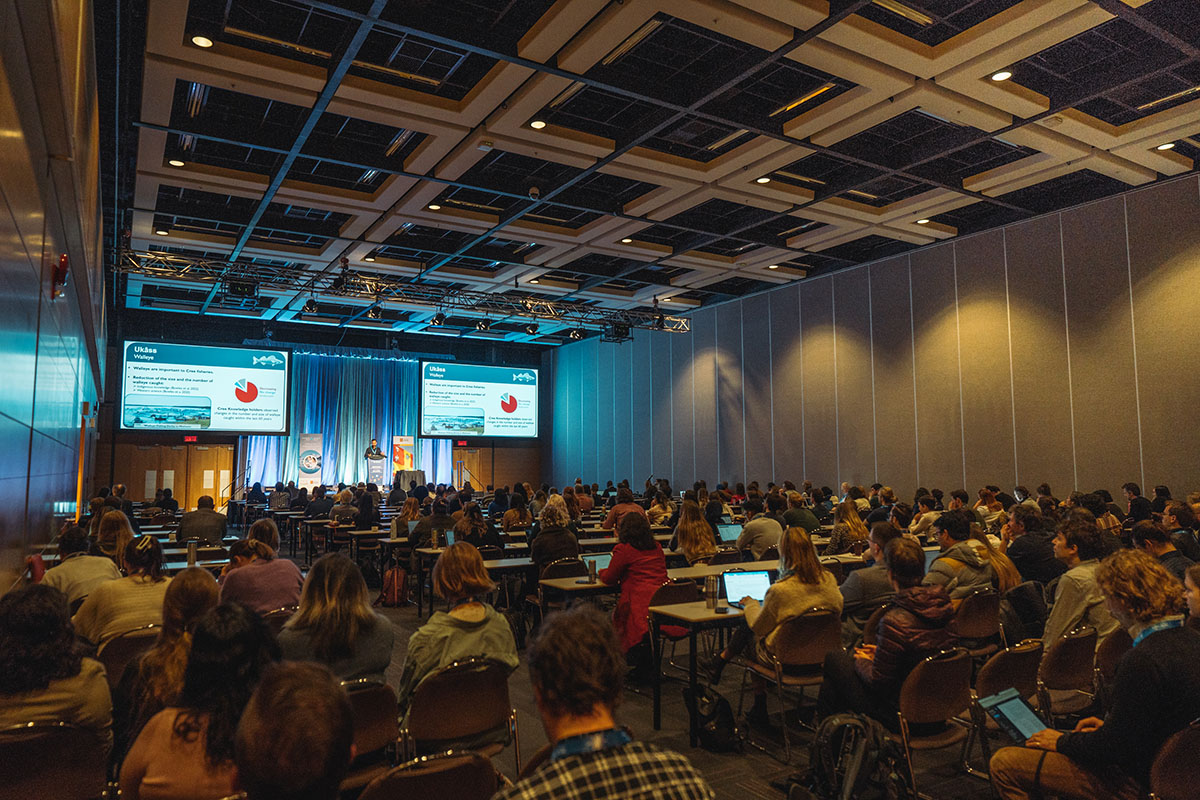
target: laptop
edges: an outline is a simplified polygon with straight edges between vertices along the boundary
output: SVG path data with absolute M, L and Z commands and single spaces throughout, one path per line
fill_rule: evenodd
M 733 522 L 731 514 L 722 514 L 718 520 L 722 523 L 729 524 Z
M 742 532 L 742 526 L 737 524 L 732 524 L 718 523 L 717 528 L 718 537 L 722 543 L 735 543 Z
M 742 608 L 741 599 L 745 597 L 750 597 L 756 600 L 761 604 L 765 599 L 765 595 L 771 584 L 770 573 L 766 570 L 759 571 L 730 571 L 722 574 L 726 597 L 731 607 Z
M 940 549 L 935 547 L 935 548 L 925 550 L 925 572 L 928 574 L 934 562 L 938 558 L 942 555 Z
M 612 557 L 612 552 L 605 552 L 607 553 L 585 554 L 581 557 L 585 563 L 594 562 L 597 573 L 607 568 L 610 564 Z
M 979 699 L 979 704 L 1017 744 L 1022 744 L 1038 732 L 1048 729 L 1046 725 L 1015 688 L 1009 688 L 995 695 Z
M 408 530 L 410 534 L 414 531 L 417 525 L 419 524 L 420 520 L 409 520 L 407 524 L 408 526 Z

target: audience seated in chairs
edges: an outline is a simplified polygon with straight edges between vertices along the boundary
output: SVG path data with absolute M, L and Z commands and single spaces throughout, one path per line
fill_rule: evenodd
M 162 574 L 163 552 L 156 537 L 146 535 L 126 544 L 123 560 L 128 577 L 99 584 L 83 602 L 73 619 L 77 633 L 101 647 L 110 639 L 133 629 L 162 623 L 163 599 L 171 579 Z
M 849 552 L 855 542 L 865 541 L 869 532 L 868 528 L 859 515 L 857 505 L 854 500 L 846 500 L 838 505 L 835 512 L 835 522 L 829 540 L 822 555 L 829 556 Z
M 560 495 L 551 495 L 541 510 L 535 536 L 530 547 L 530 556 L 539 573 L 550 563 L 567 558 L 578 558 L 579 554 L 578 540 L 575 535 L 569 528 L 569 516 L 564 502 Z
M 547 617 L 529 649 L 529 669 L 534 695 L 551 748 L 547 761 L 528 776 L 499 791 L 493 800 L 537 800 L 567 797 L 603 797 L 609 800 L 650 797 L 670 797 L 679 800 L 708 800 L 716 795 L 683 755 L 633 740 L 613 717 L 620 700 L 624 665 L 612 626 L 598 611 L 583 605 Z
M 949 626 L 955 612 L 946 589 L 939 584 L 923 585 L 925 554 L 920 545 L 904 536 L 889 541 L 884 551 L 883 559 L 896 596 L 890 608 L 880 616 L 874 634 L 875 643 L 857 648 L 852 654 L 839 650 L 827 655 L 824 666 L 824 678 L 818 698 L 819 717 L 845 711 L 868 714 L 892 730 L 896 730 L 900 688 L 905 678 L 923 658 L 953 645 L 956 639 Z
M 202 568 L 193 567 L 183 571 L 171 581 L 166 590 L 163 604 L 162 627 L 152 648 L 128 662 L 113 696 L 115 741 L 114 760 L 118 764 L 149 719 L 176 701 L 182 689 L 194 629 L 199 620 L 218 604 L 218 586 L 212 575 Z
M 648 520 L 644 514 L 629 512 L 621 516 L 617 529 L 618 542 L 613 548 L 611 560 L 608 567 L 600 571 L 598 578 L 604 585 L 620 585 L 620 593 L 613 615 L 613 621 L 628 662 L 642 670 L 648 670 L 652 660 L 650 656 L 648 611 L 650 600 L 657 589 L 668 580 L 665 557 L 662 547 L 653 537 Z
M 455 540 L 470 543 L 477 548 L 490 547 L 503 547 L 503 540 L 490 521 L 484 519 L 482 511 L 476 502 L 467 502 L 463 508 L 461 517 L 454 526 Z
M 678 522 L 675 528 L 670 549 L 682 552 L 689 566 L 697 564 L 707 564 L 716 553 L 717 549 L 713 529 L 705 519 L 697 502 L 689 499 L 683 501 Z
M 1157 751 L 1170 736 L 1200 716 L 1200 633 L 1183 625 L 1181 586 L 1152 555 L 1134 550 L 1124 550 L 1106 558 L 1095 571 L 1095 578 L 1109 611 L 1134 640 L 1134 646 L 1118 662 L 1111 708 L 1105 718 L 1083 718 L 1069 734 L 1049 729 L 1037 733 L 1021 747 L 1003 748 L 992 757 L 990 769 L 993 784 L 1003 800 L 1051 795 L 1066 800 L 1078 799 L 1140 798 L 1145 796 L 1151 764 Z
M 1183 583 L 1187 569 L 1195 563 L 1177 548 L 1167 530 L 1153 521 L 1146 520 L 1135 523 L 1130 533 L 1133 546 L 1148 553 L 1154 557 L 1176 578 Z
M 864 624 L 881 602 L 894 596 L 895 592 L 883 560 L 883 552 L 889 542 L 904 533 L 888 521 L 873 523 L 867 541 L 867 548 L 861 556 L 869 566 L 851 570 L 838 588 L 843 598 L 843 635 L 848 644 L 861 638 Z
M 246 707 L 237 728 L 234 752 L 235 767 L 234 784 L 251 800 L 336 800 L 341 782 L 354 755 L 352 713 L 347 695 L 326 668 L 314 664 L 284 662 L 268 668 Z
M 750 560 L 758 561 L 769 547 L 778 546 L 783 534 L 783 527 L 775 520 L 763 515 L 763 505 L 761 499 L 751 498 L 743 502 L 742 509 L 746 517 L 746 522 L 736 542 L 737 549 L 750 552 Z
M 284 558 L 277 558 L 279 543 L 278 529 L 274 521 L 264 518 L 252 523 L 246 540 L 250 547 L 252 556 L 246 565 L 229 570 L 220 579 L 220 596 L 222 602 L 238 602 L 261 614 L 286 606 L 294 606 L 299 602 L 303 576 L 294 562 Z
M 636 513 L 649 521 L 645 510 L 640 504 L 635 502 L 632 490 L 627 487 L 623 487 L 617 491 L 616 503 L 609 511 L 604 520 L 602 527 L 606 529 L 615 529 L 623 516 L 628 513 Z M 578 519 L 577 515 L 572 513 L 572 520 Z
M 276 483 L 274 488 L 267 500 L 268 508 L 273 511 L 288 511 L 292 500 L 292 496 L 282 481 Z
M 1055 590 L 1054 601 L 1045 624 L 1043 639 L 1047 644 L 1047 649 L 1065 634 L 1081 626 L 1089 625 L 1098 631 L 1098 643 L 1116 630 L 1119 624 L 1110 613 L 1098 586 L 1095 577 L 1103 551 L 1101 535 L 1091 514 L 1082 510 L 1074 510 L 1060 526 L 1053 541 L 1055 556 L 1067 566 L 1067 571 L 1059 578 Z
M 46 572 L 41 582 L 66 594 L 70 606 L 75 607 L 99 585 L 120 578 L 121 574 L 111 558 L 89 554 L 90 544 L 86 530 L 78 526 L 70 526 L 59 535 L 59 564 Z
M 364 492 L 357 502 L 357 512 L 354 519 L 354 523 L 357 529 L 362 530 L 369 530 L 379 526 L 380 518 L 377 508 L 377 503 L 373 496 L 368 492 Z
M 176 704 L 159 712 L 147 722 L 126 756 L 120 771 L 120 787 L 123 799 L 136 800 L 144 796 L 166 800 L 173 798 L 221 798 L 233 793 L 234 736 L 243 710 L 267 666 L 280 659 L 280 650 L 271 630 L 258 614 L 237 603 L 223 603 L 202 616 L 195 629 L 181 693 Z
M 324 486 L 318 486 L 313 490 L 312 498 L 304 510 L 304 519 L 327 519 L 331 510 L 334 505 L 333 499 L 328 496 Z
M 337 496 L 337 504 L 331 507 L 329 511 L 328 516 L 331 522 L 346 524 L 354 524 L 358 514 L 358 510 L 354 503 L 354 493 L 349 489 L 344 489 Z
M 88 648 L 76 638 L 70 621 L 66 596 L 55 588 L 33 584 L 0 597 L 0 729 L 31 723 L 65 722 L 94 733 L 98 745 L 106 754 L 112 743 L 112 705 L 105 669 L 98 661 L 86 656 Z
M 505 532 L 525 530 L 533 523 L 533 517 L 528 508 L 524 494 L 515 492 L 511 497 L 508 510 L 504 512 L 502 520 L 502 530 Z
M 372 609 L 366 584 L 359 568 L 346 555 L 331 553 L 320 558 L 313 565 L 304 582 L 298 610 L 285 624 L 278 638 L 284 659 L 321 662 L 341 680 L 368 679 L 382 683 L 386 681 L 384 674 L 391 661 L 394 638 L 394 630 L 389 620 Z
M 129 518 L 126 514 L 118 509 L 110 509 L 101 519 L 97 530 L 94 554 L 107 556 L 115 562 L 118 568 L 125 569 L 123 561 L 125 550 L 129 542 L 133 540 L 135 534 Z
M 741 598 L 746 626 L 737 628 L 726 649 L 717 655 L 706 668 L 713 683 L 719 682 L 722 670 L 728 661 L 740 654 L 766 665 L 773 663 L 767 650 L 779 624 L 818 607 L 841 614 L 843 600 L 834 575 L 822 567 L 808 533 L 801 526 L 787 529 L 781 542 L 778 580 L 770 586 L 761 605 L 755 598 Z M 767 725 L 766 684 L 753 672 L 755 701 L 747 716 L 753 725 Z
M 496 588 L 486 571 L 477 549 L 469 543 L 456 542 L 441 553 L 433 568 L 432 583 L 434 592 L 449 603 L 450 610 L 434 612 L 425 624 L 410 636 L 399 686 L 397 692 L 401 714 L 406 716 L 412 692 L 426 676 L 456 661 L 475 656 L 499 661 L 514 669 L 518 666 L 518 657 L 511 629 L 506 619 L 482 599 Z
M 1008 556 L 1020 574 L 1023 581 L 1036 581 L 1045 585 L 1050 583 L 1066 570 L 1066 565 L 1054 555 L 1053 532 L 1047 529 L 1045 519 L 1038 509 L 1023 503 L 1012 507 L 1009 512 L 1009 520 L 1002 526 L 1000 552 Z

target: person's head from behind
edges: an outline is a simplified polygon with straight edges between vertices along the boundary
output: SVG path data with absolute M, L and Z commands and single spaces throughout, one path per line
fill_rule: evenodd
M 883 553 L 888 543 L 894 539 L 901 537 L 903 533 L 893 525 L 885 521 L 873 523 L 868 534 L 868 546 L 871 557 L 878 563 L 882 563 Z
M 932 527 L 944 549 L 958 542 L 969 538 L 972 519 L 971 515 L 963 509 L 948 511 L 942 514 L 933 522 Z
M 1019 536 L 1026 533 L 1044 530 L 1044 521 L 1040 509 L 1035 509 L 1020 503 L 1009 511 L 1011 530 L 1014 536 Z
M 820 564 L 814 546 L 808 533 L 803 527 L 796 526 L 786 529 L 779 545 L 781 573 L 794 577 L 802 583 L 812 585 L 820 584 L 824 568 Z
M 631 512 L 623 515 L 617 523 L 617 533 L 619 542 L 627 544 L 641 551 L 653 550 L 657 544 L 652 533 L 650 524 L 646 517 L 641 514 Z
M 333 674 L 326 667 L 313 663 L 286 662 L 270 666 L 248 702 L 237 728 L 234 753 L 236 786 L 246 794 L 247 800 L 337 800 L 340 785 L 355 754 L 353 739 L 354 729 L 352 711 L 348 697 Z
M 1094 518 L 1099 519 L 1105 516 L 1108 512 L 1107 504 L 1099 494 L 1095 493 L 1085 493 L 1079 499 L 1079 506 L 1090 512 Z
M 912 507 L 901 501 L 897 501 L 891 505 L 889 513 L 889 519 L 898 530 L 906 530 L 911 522 L 913 515 Z
M 371 607 L 368 588 L 360 569 L 350 558 L 340 553 L 329 553 L 315 561 L 303 584 L 298 611 L 285 623 L 286 627 L 305 631 L 309 634 L 315 654 L 323 660 L 332 661 L 350 654 L 360 631 L 374 625 L 375 617 Z
M 761 500 L 754 498 L 749 498 L 742 503 L 742 510 L 749 521 L 752 517 L 762 513 L 763 507 Z
M 125 546 L 133 537 L 132 527 L 127 516 L 118 509 L 113 509 L 104 514 L 100 521 L 99 527 L 97 531 L 97 540 L 102 551 L 107 554 L 119 557 L 123 552 Z
M 352 505 L 354 498 L 354 493 L 349 489 L 343 489 L 337 496 L 338 503 L 343 506 Z
M 229 554 L 231 569 L 244 566 L 254 560 L 257 556 L 255 549 L 250 542 L 243 540 L 237 540 L 231 544 L 228 550 Z
M 1151 520 L 1142 520 L 1135 524 L 1129 534 L 1134 547 L 1149 552 L 1154 555 L 1158 555 L 1173 548 L 1170 536 L 1166 530 Z
M 43 584 L 35 584 L 9 592 L 0 598 L 0 696 L 46 689 L 51 680 L 72 677 L 79 673 L 84 650 L 77 642 L 71 620 L 66 596 L 54 588 Z
M 1104 548 L 1100 533 L 1093 516 L 1086 512 L 1074 512 L 1059 527 L 1053 541 L 1055 557 L 1071 566 L 1078 563 L 1099 558 L 1103 555 Z
M 1106 599 L 1108 609 L 1122 626 L 1128 629 L 1136 625 L 1147 625 L 1165 617 L 1181 613 L 1185 607 L 1183 587 L 1154 556 L 1139 550 L 1123 549 L 1105 558 L 1096 570 L 1095 578 Z
M 440 597 L 452 603 L 463 599 L 482 596 L 494 590 L 495 585 L 485 569 L 482 557 L 476 547 L 466 542 L 456 542 L 441 553 L 434 565 L 432 573 L 432 586 L 435 593 Z
M 174 638 L 190 632 L 204 615 L 218 604 L 218 585 L 211 573 L 200 567 L 189 567 L 174 577 L 166 589 L 163 602 L 163 620 L 160 639 Z
M 272 630 L 258 614 L 237 603 L 222 603 L 207 613 L 196 624 L 178 705 L 183 708 L 174 721 L 173 735 L 187 741 L 195 740 L 203 730 L 206 762 L 211 765 L 225 764 L 232 760 L 234 737 L 240 715 L 267 666 L 280 659 L 280 650 Z
M 163 550 L 156 537 L 148 535 L 143 535 L 129 542 L 125 547 L 123 561 L 126 571 L 130 576 L 141 575 L 155 582 L 163 580 L 162 572 Z
M 623 504 L 632 503 L 634 500 L 632 490 L 626 487 L 623 487 L 617 491 L 617 504 Z
M 87 531 L 80 526 L 72 525 L 62 532 L 59 536 L 59 555 L 61 560 L 70 555 L 82 552 L 86 553 L 90 547 L 90 543 Z
M 883 559 L 890 578 L 898 590 L 914 587 L 920 585 L 925 575 L 925 553 L 919 544 L 903 536 L 900 536 L 889 541 L 883 551 Z
M 612 726 L 612 714 L 620 702 L 626 664 L 612 624 L 608 616 L 586 604 L 578 604 L 568 610 L 548 615 L 539 628 L 528 649 L 529 672 L 535 700 L 551 743 L 561 738 L 560 731 L 567 731 L 583 722 L 589 730 L 601 730 Z
M 524 494 L 518 493 L 514 493 L 511 497 L 509 509 L 518 512 L 519 515 L 524 516 L 526 505 L 526 498 Z
M 951 492 L 951 499 L 948 510 L 956 510 L 962 508 L 970 503 L 970 497 L 966 491 L 962 489 L 956 489 Z
M 553 494 L 546 499 L 539 516 L 541 529 L 566 527 L 570 521 L 570 516 L 565 503 L 561 495 Z
M 197 509 L 204 509 L 213 510 L 215 507 L 215 503 L 213 497 L 208 495 L 202 495 L 197 500 Z
M 447 516 L 448 504 L 444 498 L 439 497 L 439 498 L 432 502 L 432 514 L 435 516 Z
M 264 560 L 270 560 L 275 557 L 280 542 L 278 528 L 274 521 L 268 518 L 263 518 L 256 521 L 251 525 L 246 538 L 257 557 Z
M 722 521 L 725 512 L 724 505 L 720 499 L 710 499 L 704 505 L 704 517 L 709 523 L 714 525 Z
M 1128 499 L 1132 499 L 1141 496 L 1140 486 L 1136 483 L 1132 482 L 1128 482 L 1122 485 L 1122 490 Z

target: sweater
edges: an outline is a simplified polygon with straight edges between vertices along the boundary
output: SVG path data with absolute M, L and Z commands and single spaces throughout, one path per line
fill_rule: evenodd
M 154 582 L 140 574 L 103 583 L 96 587 L 83 603 L 73 618 L 77 633 L 97 645 L 102 645 L 112 638 L 131 630 L 153 624 L 161 625 L 163 601 L 170 577 Z
M 341 680 L 369 679 L 382 683 L 386 682 L 385 671 L 391 662 L 395 635 L 395 631 L 388 618 L 376 613 L 374 627 L 361 632 L 357 640 L 352 643 L 352 652 L 330 662 L 317 656 L 314 650 L 312 631 L 285 626 L 279 634 L 278 639 L 284 660 L 312 661 L 325 664 Z
M 940 585 L 945 587 L 952 599 L 961 599 L 980 589 L 995 588 L 996 581 L 993 567 L 985 557 L 986 550 L 981 543 L 967 539 L 956 542 L 937 557 L 923 581 L 923 585 Z
M 607 585 L 620 585 L 621 591 L 613 616 L 613 621 L 622 645 L 623 652 L 627 652 L 641 641 L 649 632 L 648 611 L 651 599 L 656 590 L 668 581 L 664 551 L 658 543 L 652 550 L 639 550 L 626 543 L 618 543 L 614 548 L 609 566 L 598 574 L 599 581 Z
M 0 729 L 30 722 L 66 722 L 92 732 L 107 752 L 112 743 L 112 714 L 113 710 L 105 668 L 101 663 L 90 658 L 83 658 L 79 672 L 75 676 L 51 680 L 46 688 L 9 695 L 0 694 Z
M 57 589 L 66 595 L 69 603 L 73 603 L 87 596 L 100 584 L 122 578 L 120 571 L 111 559 L 103 556 L 81 554 L 69 556 L 58 565 L 48 570 L 43 578 L 42 583 Z
M 745 620 L 753 632 L 769 646 L 774 642 L 776 629 L 780 623 L 799 616 L 815 607 L 826 607 L 840 614 L 843 607 L 843 600 L 833 573 L 823 569 L 819 583 L 815 584 L 804 583 L 795 576 L 778 581 L 770 586 L 761 605 L 754 598 L 746 602 L 744 608 Z
M 242 603 L 252 610 L 262 614 L 284 607 L 298 605 L 303 578 L 298 567 L 288 559 L 274 558 L 269 560 L 257 559 L 241 567 L 232 570 L 221 577 L 220 598 L 221 602 L 233 601 Z

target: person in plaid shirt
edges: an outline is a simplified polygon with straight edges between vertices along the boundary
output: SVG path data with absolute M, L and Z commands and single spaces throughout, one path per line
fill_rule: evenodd
M 531 682 L 547 736 L 554 745 L 547 761 L 528 777 L 496 793 L 492 800 L 537 800 L 544 797 L 559 800 L 643 800 L 712 800 L 716 794 L 683 755 L 635 740 L 614 722 L 614 711 L 619 702 L 626 666 L 610 619 L 589 606 L 581 605 L 547 617 L 528 651 Z

